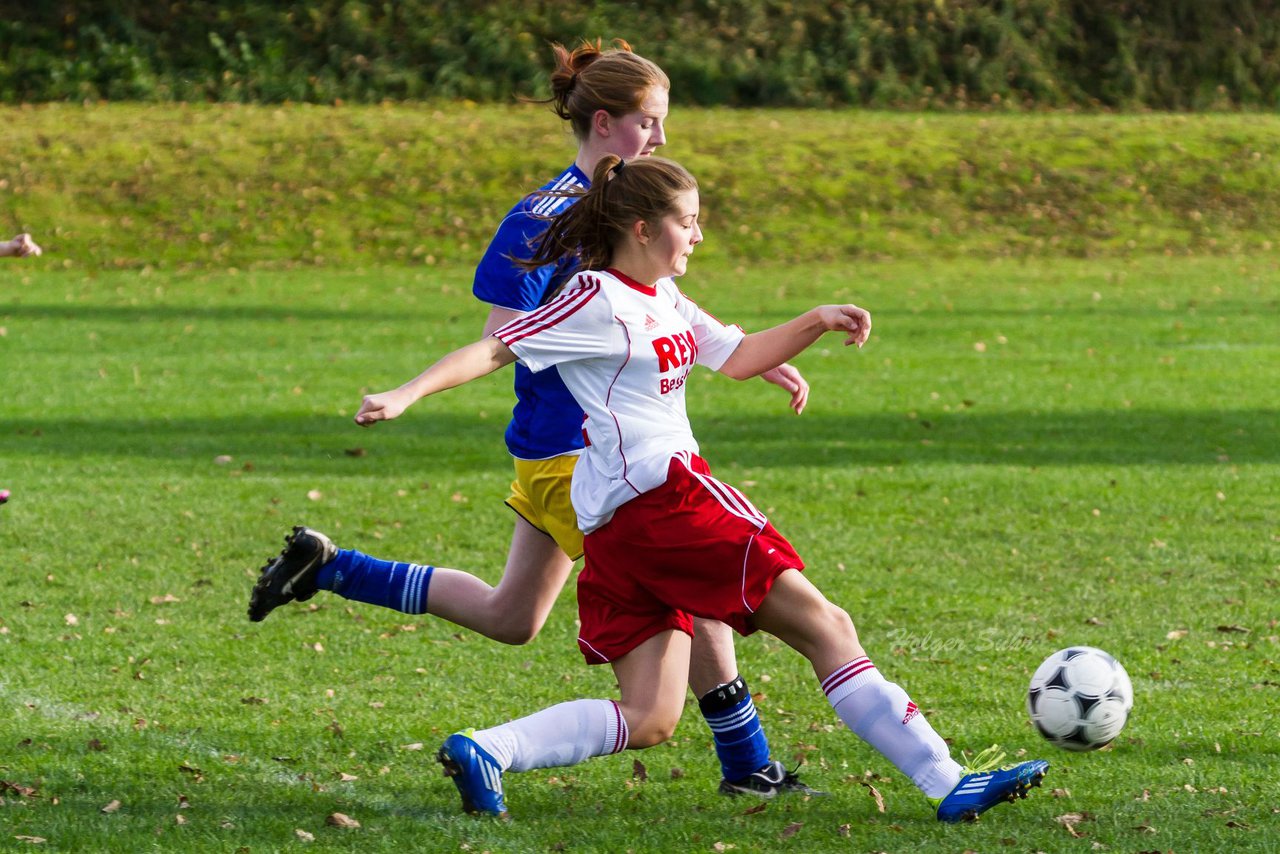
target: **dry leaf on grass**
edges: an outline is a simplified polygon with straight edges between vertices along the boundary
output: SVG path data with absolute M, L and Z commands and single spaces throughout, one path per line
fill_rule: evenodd
M 793 836 L 799 832 L 804 825 L 800 822 L 796 822 L 789 825 L 780 832 L 779 837 L 785 839 Z
M 886 813 L 885 801 L 881 793 L 873 786 L 869 783 L 864 781 L 860 784 L 868 789 L 876 804 L 878 813 Z
M 114 800 L 114 799 L 99 809 L 101 813 L 108 814 L 114 813 L 119 810 L 122 804 L 119 800 Z
M 37 795 L 37 788 L 7 781 L 0 780 L 0 793 L 8 791 L 23 797 L 29 797 Z
M 1055 817 L 1055 821 L 1063 825 L 1063 826 L 1073 838 L 1082 838 L 1083 835 L 1076 830 L 1076 826 L 1081 823 L 1091 820 L 1092 816 L 1088 813 L 1080 812 L 1082 813 L 1069 813 Z
M 361 827 L 360 823 L 356 820 L 342 813 L 333 813 L 326 817 L 325 821 L 326 825 L 335 827 L 352 829 Z

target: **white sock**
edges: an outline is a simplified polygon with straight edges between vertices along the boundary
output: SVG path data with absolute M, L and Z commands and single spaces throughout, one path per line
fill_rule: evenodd
M 948 747 L 901 687 L 885 679 L 865 655 L 840 667 L 823 681 L 822 687 L 838 716 L 851 730 L 887 758 L 930 798 L 942 797 L 953 789 L 962 776 L 961 766 L 950 758 Z
M 627 725 L 616 702 L 607 700 L 584 700 L 562 703 L 508 723 L 475 732 L 472 738 L 497 761 L 503 770 L 524 771 L 532 769 L 575 765 L 595 756 L 616 753 L 626 749 L 629 736 Z

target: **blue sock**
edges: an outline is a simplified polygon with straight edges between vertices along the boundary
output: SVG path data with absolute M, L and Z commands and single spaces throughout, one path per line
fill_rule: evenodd
M 317 587 L 330 590 L 345 598 L 389 608 L 408 614 L 426 614 L 428 588 L 434 567 L 378 559 L 354 550 L 340 549 L 336 557 L 320 569 L 316 577 Z
M 769 745 L 745 682 L 739 677 L 710 691 L 699 700 L 699 706 L 713 734 L 716 752 L 721 764 L 724 778 L 731 781 L 741 780 L 769 763 Z

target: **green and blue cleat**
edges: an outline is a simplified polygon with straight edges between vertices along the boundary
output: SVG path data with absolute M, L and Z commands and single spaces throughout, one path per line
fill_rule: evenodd
M 502 770 L 496 760 L 473 740 L 474 729 L 468 729 L 449 736 L 438 751 L 437 757 L 444 769 L 444 774 L 452 779 L 461 797 L 464 811 L 470 814 L 488 814 L 503 818 L 507 818 L 502 779 Z
M 998 767 L 1005 755 L 994 745 L 980 753 L 963 768 L 963 775 L 952 791 L 943 797 L 930 799 L 936 808 L 938 820 L 951 823 L 976 820 L 981 813 L 1003 802 L 1013 802 L 1020 798 L 1025 798 L 1031 788 L 1039 786 L 1049 766 L 1046 760 L 1032 760 L 1005 767 Z

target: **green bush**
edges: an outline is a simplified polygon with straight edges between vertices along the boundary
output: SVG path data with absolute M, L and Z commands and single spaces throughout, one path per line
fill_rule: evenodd
M 858 4 L 817 0 L 676 0 L 663 4 L 534 0 L 270 3 L 259 0 L 190 0 L 159 4 L 123 0 L 39 4 L 0 20 L 0 99 L 11 103 L 95 99 L 254 102 L 365 102 L 451 98 L 496 101 L 545 92 L 550 40 L 572 43 L 583 37 L 623 37 L 666 68 L 684 103 L 737 106 L 937 108 L 1058 108 L 1173 109 L 1274 108 L 1280 105 L 1280 12 L 1276 0 L 1213 4 L 1190 0 L 1107 2 L 1100 0 L 867 0 Z

